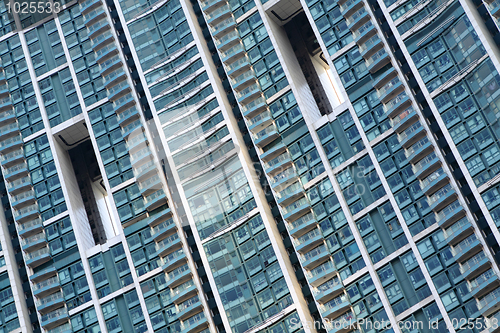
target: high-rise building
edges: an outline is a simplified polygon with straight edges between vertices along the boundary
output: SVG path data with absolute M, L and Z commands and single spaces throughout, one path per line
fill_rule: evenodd
M 0 333 L 16 332 L 157 333 L 345 333 L 500 332 L 500 306 L 500 0 L 106 0 L 26 2 L 0 1 L 0 162 L 3 176 L 0 239 Z

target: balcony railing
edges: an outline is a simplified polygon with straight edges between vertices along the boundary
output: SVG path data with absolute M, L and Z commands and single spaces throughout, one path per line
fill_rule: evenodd
M 12 201 L 12 202 L 16 202 L 25 199 L 25 198 L 34 197 L 35 194 L 34 190 L 28 190 L 30 191 L 23 192 L 17 195 L 11 197 Z
M 31 243 L 36 242 L 40 240 L 46 240 L 45 234 L 43 232 L 35 235 L 21 240 L 21 246 L 25 246 Z
M 486 257 L 485 253 L 481 251 L 477 254 L 465 262 L 461 264 L 460 265 L 460 271 L 463 275 L 466 271 L 471 270 L 474 265 L 479 263 L 481 261 L 486 258 Z
M 7 160 L 15 158 L 20 156 L 24 156 L 24 152 L 23 149 L 18 149 L 20 150 L 15 150 L 9 153 L 4 155 L 0 155 L 0 162 L 3 162 Z
M 33 227 L 39 225 L 40 225 L 43 223 L 41 219 L 39 218 L 36 219 L 22 224 L 18 224 L 17 228 L 19 232 Z
M 41 256 L 45 254 L 49 254 L 50 252 L 50 250 L 47 246 L 36 251 L 25 254 L 25 260 L 27 261 L 37 257 Z
M 315 297 L 321 293 L 332 290 L 333 289 L 337 286 L 342 284 L 340 280 L 336 275 L 334 278 L 316 288 L 312 288 L 312 292 Z
M 478 308 L 481 309 L 489 305 L 494 304 L 498 304 L 500 300 L 500 288 L 497 288 L 490 293 L 488 294 L 480 300 L 478 302 Z
M 315 237 L 320 236 L 322 235 L 319 229 L 315 228 L 317 229 L 315 229 L 300 237 L 296 239 L 294 239 L 294 244 L 297 246 L 303 244 L 307 242 L 311 239 Z
M 349 301 L 348 297 L 344 294 L 340 296 L 339 296 L 324 304 L 320 304 L 319 308 L 322 313 L 331 309 L 345 302 Z
M 308 202 L 306 198 L 300 198 L 302 199 L 298 200 L 291 204 L 283 208 L 282 207 L 283 213 L 284 214 L 286 214 L 290 212 L 303 205 L 308 205 Z
M 176 233 L 164 239 L 157 243 L 156 242 L 155 248 L 157 251 L 175 241 L 179 239 L 179 237 L 177 233 Z
M 432 182 L 436 180 L 443 175 L 445 175 L 446 174 L 442 168 L 439 168 L 439 169 L 435 171 L 428 176 L 424 179 L 420 181 L 420 188 L 423 189 L 427 186 Z
M 235 19 L 232 17 L 229 18 L 224 20 L 213 27 L 210 27 L 210 32 L 211 30 L 212 34 L 216 34 L 217 32 L 226 28 L 226 27 L 235 23 Z
M 453 255 L 454 256 L 470 247 L 476 240 L 477 242 L 477 238 L 476 234 L 473 234 L 466 238 L 456 245 L 452 247 L 451 251 Z
M 496 275 L 496 273 L 491 269 L 488 270 L 477 277 L 474 280 L 468 281 L 468 288 L 470 292 L 477 288 L 483 283 L 487 282 L 490 278 Z
M 182 293 L 189 288 L 195 285 L 193 280 L 190 280 L 186 282 L 175 288 L 171 290 L 171 297 L 174 297 Z
M 325 253 L 327 250 L 326 246 L 324 244 L 317 247 L 303 255 L 299 255 L 301 256 L 299 257 L 301 262 L 304 262 L 313 258 L 317 256 L 322 253 Z
M 412 106 L 410 106 L 405 110 L 403 111 L 390 121 L 391 122 L 391 126 L 394 127 L 400 123 L 404 120 L 405 120 L 407 116 L 411 114 L 414 110 Z
M 308 221 L 314 220 L 314 217 L 312 213 L 309 213 L 305 215 L 294 221 L 290 223 L 287 223 L 287 226 L 288 230 L 292 230 L 297 228 L 305 223 L 310 222 Z
M 238 99 L 245 96 L 247 94 L 254 91 L 260 90 L 259 86 L 255 83 L 253 84 L 239 92 L 236 93 L 236 96 Z
M 228 72 L 229 72 L 236 68 L 245 64 L 250 64 L 248 57 L 244 57 L 232 63 L 228 66 L 226 67 L 227 71 Z
M 25 162 L 18 164 L 11 167 L 5 168 L 3 168 L 3 171 L 4 175 L 10 175 L 8 174 L 14 173 L 18 171 L 27 169 L 27 163 Z
M 288 159 L 289 160 L 291 160 L 290 156 L 288 152 L 286 152 L 282 154 L 267 162 L 264 162 L 264 168 L 267 169 L 268 169 Z
M 434 159 L 436 158 L 436 156 L 434 152 L 433 152 L 427 156 L 415 164 L 414 164 L 412 168 L 414 173 L 416 173 L 423 169 L 429 163 Z
M 184 253 L 183 249 L 180 249 L 176 251 L 162 258 L 161 257 L 162 265 L 168 264 L 170 262 L 175 261 L 175 259 L 176 259 L 183 256 L 184 254 Z
M 368 21 L 364 24 L 354 32 L 352 34 L 353 38 L 356 39 L 362 34 L 366 31 L 373 27 L 373 23 L 370 21 Z
M 25 214 L 32 211 L 38 211 L 38 205 L 36 204 L 33 205 L 31 205 L 18 210 L 14 210 L 14 211 L 13 215 L 15 219 L 16 218 Z
M 180 312 L 188 308 L 192 305 L 200 301 L 198 295 L 196 295 L 188 300 L 180 304 L 179 304 L 178 308 L 178 312 Z
M 359 48 L 359 52 L 361 53 L 365 52 L 368 48 L 377 43 L 381 40 L 380 39 L 378 35 L 374 35 L 364 42 Z
M 63 294 L 60 291 L 40 299 L 36 301 L 36 306 L 39 307 L 51 302 L 53 302 L 56 300 L 63 298 Z
M 242 44 L 239 43 L 234 46 L 233 46 L 226 51 L 220 53 L 222 59 L 231 57 L 238 53 L 243 52 L 245 51 Z
M 297 182 L 289 186 L 285 189 L 279 192 L 276 192 L 276 198 L 279 199 L 280 199 L 301 189 L 302 189 L 302 186 Z
M 183 274 L 185 272 L 190 270 L 188 264 L 185 264 L 173 270 L 169 273 L 168 273 L 166 277 L 167 281 L 174 279 L 178 276 Z
M 19 128 L 17 122 L 16 122 L 0 127 L 0 135 L 2 135 L 6 133 L 11 132 L 13 130 L 18 130 Z
M 250 110 L 254 107 L 261 104 L 266 103 L 265 99 L 262 97 L 260 97 L 241 107 L 243 113 L 244 113 Z
M 343 11 L 345 10 L 350 6 L 356 3 L 357 2 L 359 2 L 359 0 L 349 0 L 347 1 L 341 5 L 340 6 L 340 10 Z
M 153 236 L 157 234 L 161 233 L 166 229 L 172 225 L 176 223 L 174 221 L 172 218 L 163 222 L 158 225 L 154 226 L 151 231 L 151 235 Z
M 262 120 L 267 118 L 271 118 L 272 120 L 272 115 L 269 111 L 265 111 L 252 118 L 248 120 L 248 125 L 251 126 L 257 123 Z M 251 76 L 253 75 L 248 75 Z
M 255 141 L 261 139 L 269 134 L 273 132 L 277 132 L 276 126 L 273 124 L 269 126 L 255 134 L 252 134 Z
M 444 234 L 445 238 L 447 238 L 454 233 L 460 230 L 463 226 L 470 225 L 470 223 L 467 217 L 464 217 L 445 230 L 444 229 Z
M 184 321 L 181 325 L 181 329 L 184 330 L 189 328 L 190 327 L 194 326 L 199 322 L 204 320 L 205 318 L 205 316 L 203 312 L 201 312 L 191 317 Z
M 437 220 L 439 221 L 445 218 L 448 214 L 461 207 L 461 205 L 458 200 L 453 202 L 452 203 L 441 210 L 437 215 Z
M 408 97 L 405 91 L 403 91 L 384 105 L 384 108 L 386 112 L 388 111 L 396 105 Z
M 377 94 L 379 98 L 396 85 L 401 82 L 399 78 L 399 77 L 396 76 L 379 89 L 378 88 Z
M 328 270 L 336 268 L 335 267 L 335 266 L 331 260 L 330 260 L 325 263 L 305 273 L 308 278 L 312 278 L 315 277 L 324 272 Z
M 47 333 L 62 333 L 68 331 L 68 332 L 72 330 L 72 328 L 70 324 L 69 323 L 65 323 L 65 324 L 56 327 L 47 331 Z
M 206 20 L 208 21 L 217 16 L 225 11 L 231 10 L 230 9 L 229 5 L 225 5 L 215 10 L 209 14 L 206 15 Z
M 362 8 L 357 11 L 349 17 L 346 20 L 347 25 L 350 25 L 352 23 L 366 12 L 364 5 Z
M 280 181 L 289 177 L 292 176 L 296 175 L 295 169 L 292 167 L 291 167 L 287 169 L 270 178 L 270 181 L 271 185 L 272 185 L 279 182 Z
M 406 148 L 405 155 L 407 158 L 411 156 L 411 155 L 422 147 L 429 142 L 429 140 L 427 136 L 425 136 L 417 142 L 407 149 Z
M 46 314 L 41 317 L 41 321 L 43 322 L 61 317 L 67 315 L 67 313 L 68 313 L 66 308 L 61 308 L 54 311 L 50 312 Z
M 50 285 L 55 284 L 59 284 L 59 278 L 56 276 L 50 278 L 45 280 L 38 283 L 33 284 L 32 287 L 33 291 L 38 291 L 36 290 L 42 289 Z
M 440 189 L 427 199 L 429 205 L 431 205 L 436 202 L 440 199 L 445 196 L 450 192 L 454 190 L 451 184 L 447 184 L 447 185 Z
M 402 133 L 398 134 L 398 140 L 401 142 L 408 138 L 410 136 L 415 132 L 422 127 L 422 126 L 419 120 L 409 127 L 404 131 Z
M 222 37 L 219 39 L 215 38 L 215 45 L 218 46 L 219 46 L 230 40 L 235 38 L 239 38 L 239 35 L 237 31 L 235 30 L 231 32 L 226 34 Z

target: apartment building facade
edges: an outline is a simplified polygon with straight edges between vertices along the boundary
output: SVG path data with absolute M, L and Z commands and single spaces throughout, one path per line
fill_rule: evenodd
M 53 3 L 34 13 L 25 13 L 12 2 L 1 4 L 0 59 L 0 161 L 4 180 L 0 267 L 1 323 L 4 332 L 160 332 L 164 333 L 267 332 L 494 332 L 499 331 L 497 297 L 500 293 L 498 254 L 500 250 L 499 116 L 500 100 L 498 5 L 495 1 L 443 0 L 352 0 L 342 1 L 238 0 L 178 1 L 85 0 Z

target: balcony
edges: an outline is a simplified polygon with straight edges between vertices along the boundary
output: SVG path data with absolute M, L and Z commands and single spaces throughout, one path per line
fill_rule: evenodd
M 200 313 L 184 321 L 181 325 L 181 332 L 179 333 L 196 333 L 201 331 L 207 327 L 208 327 L 208 322 L 203 312 Z
M 326 246 L 325 245 L 321 245 L 304 254 L 299 256 L 299 259 L 305 269 L 310 269 L 316 266 L 317 266 L 330 258 L 330 254 Z
M 346 19 L 346 24 L 347 22 L 348 27 L 351 31 L 355 31 L 357 29 L 362 25 L 368 21 L 370 20 L 370 16 L 363 6 L 351 16 Z
M 132 154 L 130 154 L 130 160 L 133 168 L 138 170 L 139 167 L 147 164 L 148 166 L 152 162 L 154 163 L 153 159 L 153 155 L 152 155 L 150 150 L 148 146 Z M 141 170 L 141 172 L 137 175 L 145 176 L 145 174 L 144 174 L 146 170 Z
M 114 101 L 113 104 L 114 111 L 118 114 L 131 107 L 135 104 L 135 101 L 131 94 L 128 94 Z
M 139 187 L 140 193 L 144 196 L 146 196 L 160 189 L 162 189 L 162 183 L 160 178 L 158 174 L 156 174 L 151 177 L 143 181 L 137 183 L 138 189 Z
M 15 195 L 11 197 L 11 206 L 16 209 L 20 209 L 28 205 L 34 204 L 35 202 L 35 194 L 33 190 L 29 190 L 16 195 Z
M 54 276 L 47 279 L 37 283 L 33 283 L 32 285 L 33 295 L 37 297 L 38 298 L 42 298 L 49 294 L 50 294 L 61 288 L 58 276 Z M 53 272 L 50 273 L 53 274 Z
M 265 99 L 262 97 L 260 97 L 247 104 L 242 106 L 241 109 L 242 112 L 245 117 L 248 118 L 252 117 L 261 112 L 268 109 L 267 106 Z
M 148 144 L 148 140 L 144 133 L 141 135 L 135 136 L 126 141 L 126 146 L 129 153 L 130 154 L 132 154 L 136 152 L 141 149 L 146 148 L 147 144 Z
M 111 43 L 113 44 L 109 44 L 102 48 L 96 51 L 95 50 L 96 57 L 95 61 L 99 64 L 101 64 L 115 55 L 118 54 L 118 50 L 115 43 Z
M 4 110 L 4 111 L 0 113 L 0 125 L 2 125 L 13 122 L 17 119 L 16 116 L 15 110 L 12 108 L 10 109 Z
M 313 287 L 317 287 L 335 276 L 337 272 L 336 268 L 332 260 L 325 263 L 307 272 L 306 271 L 306 276 L 309 282 Z
M 322 284 L 316 288 L 312 288 L 312 292 L 317 302 L 326 302 L 330 300 L 339 294 L 343 293 L 344 289 L 343 285 L 340 281 L 338 277 L 334 277 L 334 278 Z
M 177 233 L 176 233 L 171 236 L 160 241 L 155 245 L 156 250 L 157 250 L 156 254 L 162 257 L 167 255 L 182 247 L 182 243 Z
M 38 311 L 42 315 L 47 313 L 55 309 L 56 308 L 61 307 L 65 302 L 63 294 L 60 291 L 45 297 L 38 299 L 35 304 Z
M 352 312 L 353 311 L 349 311 L 340 317 L 325 323 L 325 327 L 328 333 L 343 333 L 348 332 L 354 330 L 357 326 L 357 322 L 355 317 Z
M 231 31 L 233 31 L 236 27 L 236 22 L 234 18 L 233 17 L 229 17 L 229 18 L 221 22 L 215 26 L 210 28 L 211 33 L 212 31 L 212 36 L 215 38 L 219 38 L 225 34 Z
M 220 55 L 221 59 L 224 64 L 228 65 L 232 63 L 245 56 L 246 52 L 242 45 L 243 44 L 237 44 L 224 52 L 221 52 Z
M 420 181 L 420 187 L 425 195 L 429 195 L 437 190 L 442 187 L 449 182 L 448 175 L 444 172 L 442 168 L 439 168 L 424 179 Z
M 3 98 L 0 99 L 0 112 L 2 112 L 8 110 L 13 109 L 13 105 L 10 96 Z
M 269 182 L 272 188 L 276 191 L 283 189 L 287 187 L 298 180 L 298 176 L 296 172 L 295 171 L 294 167 L 289 167 L 291 168 L 286 169 L 281 172 L 270 178 Z
M 466 216 L 464 217 L 452 225 L 444 231 L 444 235 L 448 244 L 452 245 L 452 246 L 458 243 L 470 235 L 474 232 L 472 225 Z
M 500 285 L 500 280 L 497 274 L 496 274 L 491 268 L 474 279 L 468 282 L 468 288 L 471 293 L 473 297 L 478 298 L 482 297 L 496 288 Z
M 393 118 L 411 105 L 411 101 L 407 95 L 405 91 L 403 91 L 393 99 L 388 102 L 388 103 L 384 105 L 384 109 L 386 114 L 389 118 Z
M 145 207 L 147 211 L 152 211 L 161 206 L 167 203 L 167 198 L 165 192 L 161 189 L 149 195 L 144 198 Z
M 441 162 L 434 152 L 430 153 L 430 154 L 423 158 L 412 166 L 412 169 L 417 179 L 421 179 L 420 180 L 425 178 L 430 174 L 441 166 Z
M 344 3 L 340 4 L 340 8 L 342 16 L 346 18 L 352 15 L 355 11 L 363 6 L 363 1 L 359 0 L 348 0 Z
M 110 72 L 104 76 L 103 75 L 104 85 L 106 89 L 107 89 L 117 84 L 122 81 L 126 80 L 127 76 L 126 77 L 126 73 L 123 69 L 123 67 L 119 67 L 117 70 Z
M 433 146 L 431 142 L 429 141 L 427 136 L 425 136 L 417 142 L 412 145 L 412 146 L 405 150 L 405 155 L 410 163 L 414 163 L 421 159 L 432 151 L 433 151 Z
M 288 152 L 284 152 L 284 153 L 278 156 L 267 162 L 264 162 L 264 167 L 266 174 L 271 175 L 292 165 L 292 160 Z
M 359 46 L 360 46 L 366 42 L 370 37 L 374 36 L 377 32 L 375 27 L 371 21 L 369 21 L 364 24 L 357 30 L 352 33 L 355 43 Z
M 96 36 L 91 40 L 91 44 L 94 51 L 97 51 L 102 48 L 109 44 L 114 43 L 115 40 L 113 34 L 109 31 L 105 31 L 105 32 L 101 34 Z M 110 86 L 110 84 L 109 83 L 105 81 L 105 86 Z M 100 25 L 99 21 L 94 25 L 100 26 Z
M 21 240 L 21 246 L 24 252 L 32 252 L 36 250 L 47 246 L 47 241 L 44 233 L 42 232 L 31 236 L 30 236 Z
M 482 250 L 482 245 L 476 235 L 473 233 L 459 243 L 452 247 L 451 251 L 454 257 L 457 262 L 462 262 L 470 258 Z
M 6 168 L 2 167 L 3 171 L 4 179 L 10 182 L 12 182 L 16 180 L 16 179 L 23 178 L 28 176 L 28 167 L 26 162 L 23 162 L 23 163 L 11 166 L 11 167 Z
M 242 58 L 241 58 L 234 62 L 229 65 L 226 66 L 226 71 L 228 76 L 232 78 L 236 78 L 238 76 L 244 71 L 248 70 L 250 67 L 250 60 L 246 56 Z
M 83 23 L 87 28 L 99 20 L 106 17 L 106 13 L 103 7 L 101 5 L 100 7 L 93 9 L 95 10 L 90 11 L 85 14 L 83 14 L 83 19 L 84 19 Z
M 171 290 L 171 301 L 175 304 L 179 304 L 197 294 L 198 290 L 196 286 L 192 280 L 191 280 L 174 289 Z
M 116 100 L 120 97 L 126 94 L 131 91 L 131 88 L 126 80 L 121 82 L 107 89 L 108 100 L 112 101 Z
M 418 116 L 412 106 L 411 106 L 390 120 L 392 128 L 396 133 L 400 133 L 410 126 L 412 124 L 417 120 L 418 120 Z
M 238 101 L 239 102 L 243 104 L 247 104 L 251 101 L 255 99 L 257 99 L 257 97 L 261 96 L 261 91 L 259 85 L 255 83 L 242 90 L 238 92 L 236 92 L 236 97 Z
M 480 311 L 483 316 L 488 316 L 492 314 L 497 311 L 499 306 L 500 300 L 500 288 L 496 288 L 498 289 L 495 289 L 491 292 L 478 301 L 478 307 Z
M 317 227 L 317 222 L 312 213 L 308 213 L 308 214 L 303 216 L 296 220 L 290 223 L 287 223 L 287 228 L 290 234 L 291 235 L 295 237 L 299 237 Z
M 108 20 L 104 17 L 103 19 L 90 26 L 88 29 L 88 38 L 92 39 L 96 38 L 100 35 L 105 33 L 106 32 L 110 29 L 110 26 Z M 97 48 L 99 47 L 94 47 Z
M 317 246 L 324 243 L 323 235 L 322 234 L 318 228 L 314 229 L 308 233 L 300 237 L 293 240 L 293 242 L 295 246 L 296 251 L 301 253 L 304 254 L 312 249 Z
M 203 310 L 203 306 L 198 296 L 199 295 L 197 295 L 192 298 L 180 304 L 179 304 L 177 312 L 177 318 L 181 320 L 184 320 L 189 317 L 194 315 L 195 314 L 200 312 Z
M 500 16 L 500 0 L 497 0 L 487 4 L 487 6 L 492 16 L 499 20 Z
M 294 183 L 294 184 L 290 186 L 285 189 L 275 193 L 275 196 L 279 205 L 283 207 L 288 205 L 292 202 L 298 200 L 300 197 L 305 196 L 305 193 L 300 183 Z
M 187 262 L 187 258 L 182 248 L 166 256 L 161 259 L 162 267 L 162 269 L 166 272 L 170 271 L 186 263 Z
M 8 168 L 14 165 L 14 164 L 18 164 L 22 162 L 25 162 L 24 151 L 23 149 L 19 149 L 4 155 L 0 155 L 0 161 L 1 165 L 5 168 Z
M 122 63 L 120 58 L 117 54 L 116 56 L 109 59 L 99 64 L 100 71 L 100 75 L 103 76 L 107 75 L 107 74 L 116 69 L 122 66 Z
M 38 206 L 39 205 L 35 204 L 23 208 L 18 210 L 14 210 L 13 213 L 14 219 L 19 223 L 23 223 L 29 220 L 35 219 L 35 218 L 39 217 Z
M 167 219 L 169 220 L 164 221 L 159 224 L 154 226 L 151 231 L 151 235 L 155 241 L 159 241 L 176 232 L 177 228 L 176 224 L 172 218 Z
M 383 48 L 378 51 L 374 53 L 371 57 L 366 60 L 366 64 L 369 71 L 373 74 L 386 65 L 391 62 L 391 58 L 390 58 L 388 53 Z
M 42 220 L 39 218 L 22 224 L 18 224 L 17 227 L 18 231 L 18 235 L 22 237 L 28 237 L 34 234 L 38 233 L 43 230 L 43 224 Z
M 427 200 L 431 210 L 437 212 L 444 208 L 447 205 L 455 200 L 456 200 L 457 195 L 454 189 L 451 185 L 452 184 L 448 184 L 437 191 L 431 196 Z
M 437 219 L 438 223 L 441 228 L 445 228 L 449 226 L 456 221 L 465 216 L 465 211 L 458 201 L 456 201 L 447 206 L 437 214 Z
M 200 1 L 201 8 L 204 12 L 208 12 L 216 9 L 222 6 L 227 4 L 228 3 L 224 0 L 209 0 L 205 1 Z
M 69 320 L 68 313 L 65 307 L 63 307 L 48 313 L 41 316 L 41 326 L 46 329 L 49 329 L 57 326 L 63 322 Z
M 425 130 L 421 124 L 420 121 L 417 121 L 406 129 L 406 130 L 398 134 L 398 139 L 400 143 L 403 148 L 407 148 L 409 147 L 420 139 L 423 138 L 426 134 Z
M 491 267 L 491 263 L 484 253 L 485 252 L 480 252 L 465 262 L 460 264 L 460 271 L 465 279 L 470 280 L 480 275 Z
M 482 332 L 496 333 L 500 332 L 500 324 L 499 326 L 500 320 L 500 312 L 498 312 L 493 315 L 493 316 L 489 318 L 485 318 L 485 327 L 486 329 Z
M 135 135 L 133 136 L 142 134 L 143 131 L 143 127 L 140 119 L 137 120 L 121 128 L 122 137 L 126 140 L 127 140 L 130 135 L 134 134 Z
M 80 13 L 83 15 L 90 11 L 98 6 L 102 5 L 102 4 L 101 0 L 87 0 L 85 1 L 84 1 L 79 4 L 80 8 Z
M 311 210 L 311 208 L 309 202 L 304 198 L 301 199 L 295 202 L 284 208 L 282 208 L 283 218 L 289 222 L 291 222 L 296 219 L 300 216 Z
M 244 89 L 250 85 L 256 82 L 256 78 L 254 73 L 253 70 L 249 70 L 232 79 L 230 79 L 231 84 L 234 90 L 239 91 L 243 90 Z
M 187 263 L 184 265 L 174 269 L 166 275 L 166 280 L 168 287 L 173 288 L 192 278 L 192 276 L 191 272 Z
M 37 267 L 51 259 L 50 251 L 48 247 L 45 247 L 35 251 L 25 254 L 25 264 L 30 267 L 33 268 Z
M 265 111 L 252 118 L 247 121 L 248 129 L 253 132 L 258 132 L 273 122 L 273 118 L 271 113 L 269 111 Z
M 220 35 L 219 34 L 220 38 L 215 38 L 215 44 L 218 50 L 222 52 L 237 44 L 241 41 L 240 37 L 237 31 L 233 30 L 228 33 L 224 35 Z
M 152 227 L 154 227 L 158 225 L 162 222 L 166 220 L 173 215 L 170 208 L 166 208 L 160 212 L 155 213 L 155 214 L 150 216 L 149 219 L 148 224 Z
M 21 135 L 11 137 L 7 139 L 0 141 L 0 153 L 5 154 L 6 154 L 14 150 L 16 150 L 20 149 L 23 145 L 23 141 Z
M 6 187 L 8 192 L 12 195 L 16 195 L 27 190 L 32 189 L 31 179 L 30 175 L 25 177 L 21 178 L 14 180 L 16 181 L 8 182 L 6 180 Z
M 262 148 L 263 147 L 269 143 L 274 140 L 279 136 L 278 131 L 275 125 L 273 124 L 264 129 L 252 135 L 254 140 L 254 144 Z
M 404 90 L 404 86 L 400 80 L 397 76 L 387 82 L 381 87 L 377 90 L 377 94 L 379 98 L 382 103 L 386 103 L 391 99 Z
M 12 123 L 1 126 L 0 128 L 0 140 L 4 140 L 5 139 L 13 136 L 17 134 L 19 135 L 20 133 L 19 128 L 17 122 Z
M 351 305 L 349 300 L 346 294 L 341 294 L 343 295 L 339 296 L 324 304 L 319 304 L 319 309 L 323 317 L 331 319 L 346 311 Z
M 212 26 L 215 26 L 216 24 L 229 17 L 232 16 L 232 12 L 230 7 L 226 4 L 210 12 L 210 13 L 205 15 L 205 18 L 208 24 Z

